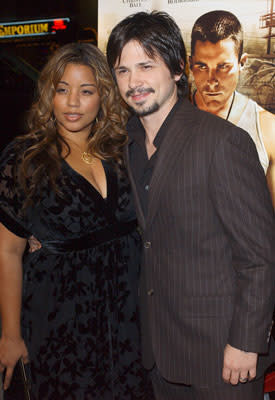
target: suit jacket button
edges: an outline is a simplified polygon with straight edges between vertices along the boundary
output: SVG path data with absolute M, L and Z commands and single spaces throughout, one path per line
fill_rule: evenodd
M 151 242 L 150 241 L 146 241 L 144 244 L 144 248 L 146 248 L 147 249 L 151 247 Z
M 151 288 L 150 291 L 149 289 L 147 293 L 148 295 L 149 296 L 153 296 L 154 292 L 153 288 L 152 290 Z

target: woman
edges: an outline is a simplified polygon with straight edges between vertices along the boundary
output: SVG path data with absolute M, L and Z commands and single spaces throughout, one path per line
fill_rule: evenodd
M 122 149 L 127 139 L 124 128 L 128 113 L 123 107 L 102 53 L 91 44 L 67 44 L 58 50 L 43 69 L 38 84 L 38 99 L 32 108 L 29 117 L 30 133 L 13 141 L 3 152 L 0 163 L 0 306 L 2 321 L 2 337 L 0 343 L 0 372 L 6 369 L 5 389 L 8 384 L 14 365 L 19 358 L 30 363 L 33 399 L 46 400 L 152 399 L 140 361 L 136 303 L 139 254 L 139 238 L 129 184 L 122 162 Z M 27 240 L 33 234 L 41 244 L 41 249 L 32 253 L 24 253 Z

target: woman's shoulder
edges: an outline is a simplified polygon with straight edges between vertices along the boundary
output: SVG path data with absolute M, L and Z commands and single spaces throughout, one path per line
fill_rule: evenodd
M 4 164 L 12 162 L 17 158 L 17 155 L 19 151 L 18 149 L 17 151 L 18 143 L 17 139 L 13 139 L 12 141 L 7 144 L 1 152 L 0 157 L 0 162 L 1 166 Z
M 31 138 L 27 136 L 19 136 L 17 137 L 16 137 L 6 145 L 0 154 L 0 162 L 1 164 L 9 162 L 15 162 L 21 159 L 26 150 L 27 150 L 36 142 L 35 138 Z

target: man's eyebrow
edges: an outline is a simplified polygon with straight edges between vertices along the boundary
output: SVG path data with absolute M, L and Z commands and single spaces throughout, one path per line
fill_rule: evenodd
M 122 65 L 118 65 L 120 66 L 114 67 L 114 70 L 123 69 L 127 69 L 127 67 Z
M 201 65 L 203 66 L 207 65 L 207 64 L 201 61 L 197 61 L 193 64 L 197 65 Z
M 136 64 L 136 66 L 141 66 L 141 67 L 151 63 L 153 63 L 156 61 L 152 60 L 146 60 L 148 61 L 141 62 Z M 114 70 L 123 69 L 127 69 L 129 68 L 123 65 L 118 65 L 120 66 L 114 67 Z
M 149 60 L 142 62 L 141 62 L 136 65 L 141 66 L 142 66 L 156 62 L 153 60 L 149 59 Z
M 225 61 L 218 63 L 218 65 L 232 64 L 234 64 L 230 61 Z

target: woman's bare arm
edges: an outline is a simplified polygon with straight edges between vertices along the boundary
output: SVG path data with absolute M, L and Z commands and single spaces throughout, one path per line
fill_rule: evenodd
M 17 236 L 8 230 L 4 225 L 0 224 L 0 307 L 1 323 L 0 358 L 0 373 L 6 368 L 6 373 L 4 385 L 4 389 L 8 388 L 12 375 L 14 366 L 21 356 L 24 362 L 27 362 L 27 350 L 21 335 L 20 319 L 21 311 L 22 287 L 22 258 L 26 244 L 26 240 Z

